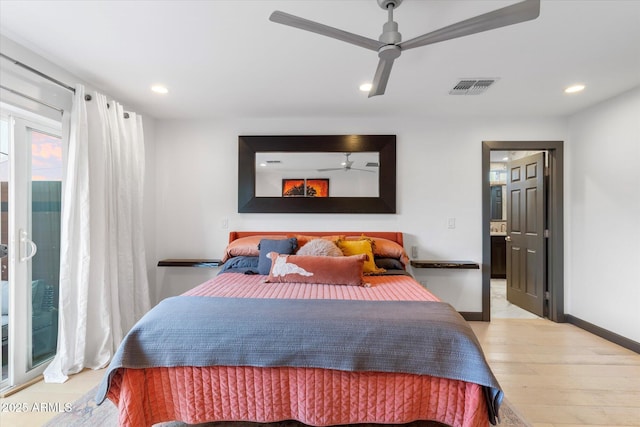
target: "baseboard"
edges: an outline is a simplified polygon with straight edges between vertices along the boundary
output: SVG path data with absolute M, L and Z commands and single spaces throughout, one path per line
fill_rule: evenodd
M 22 384 L 5 389 L 0 392 L 0 398 L 6 398 L 42 380 L 44 375 L 40 375 Z
M 480 312 L 459 312 L 459 313 L 465 320 L 470 321 L 482 321 L 483 319 L 482 314 L 484 313 Z
M 590 323 L 571 315 L 565 313 L 565 321 L 607 340 L 640 354 L 640 343 L 627 338 Z

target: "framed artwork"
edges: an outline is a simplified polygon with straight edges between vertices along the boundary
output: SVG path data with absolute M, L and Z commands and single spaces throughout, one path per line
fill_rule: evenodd
M 329 179 L 282 179 L 282 197 L 329 197 Z
M 329 197 L 329 179 L 307 179 L 306 182 L 307 193 L 307 197 Z
M 305 179 L 282 179 L 282 197 L 305 197 Z

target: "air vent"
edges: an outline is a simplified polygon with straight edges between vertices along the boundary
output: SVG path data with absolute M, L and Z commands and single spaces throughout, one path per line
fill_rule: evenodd
M 450 95 L 478 95 L 483 93 L 498 79 L 461 79 L 449 92 Z
M 266 163 L 269 164 L 279 164 L 282 162 L 279 160 L 267 160 Z
M 368 162 L 364 165 L 367 167 L 379 167 L 379 163 L 377 162 Z

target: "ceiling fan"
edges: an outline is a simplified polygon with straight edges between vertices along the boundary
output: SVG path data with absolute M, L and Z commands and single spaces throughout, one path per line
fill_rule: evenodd
M 373 39 L 355 34 L 279 11 L 275 11 L 271 14 L 269 19 L 274 22 L 298 28 L 340 40 L 378 52 L 379 61 L 369 95 L 370 97 L 384 94 L 390 74 L 394 60 L 398 58 L 402 51 L 490 30 L 535 19 L 539 16 L 540 0 L 527 0 L 461 21 L 403 42 L 401 40 L 401 35 L 398 31 L 398 25 L 393 19 L 393 10 L 401 5 L 402 0 L 377 0 L 380 7 L 388 11 L 388 20 L 383 26 L 383 31 L 378 40 Z
M 345 157 L 345 161 L 341 163 L 341 167 L 337 168 L 327 168 L 317 169 L 318 172 L 333 171 L 342 170 L 346 172 L 354 170 L 358 171 L 374 173 L 377 171 L 372 170 L 356 168 L 353 168 L 352 166 L 354 162 L 349 159 L 351 153 L 345 153 L 346 159 Z

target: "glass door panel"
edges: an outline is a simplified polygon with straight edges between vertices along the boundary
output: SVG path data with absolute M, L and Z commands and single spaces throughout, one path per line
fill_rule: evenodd
M 31 368 L 55 356 L 57 337 L 59 273 L 60 253 L 60 231 L 62 164 L 62 144 L 60 138 L 30 128 L 28 133 L 31 146 L 31 240 L 37 244 L 37 251 L 31 260 L 31 303 L 32 307 L 31 326 L 32 339 L 31 352 Z

